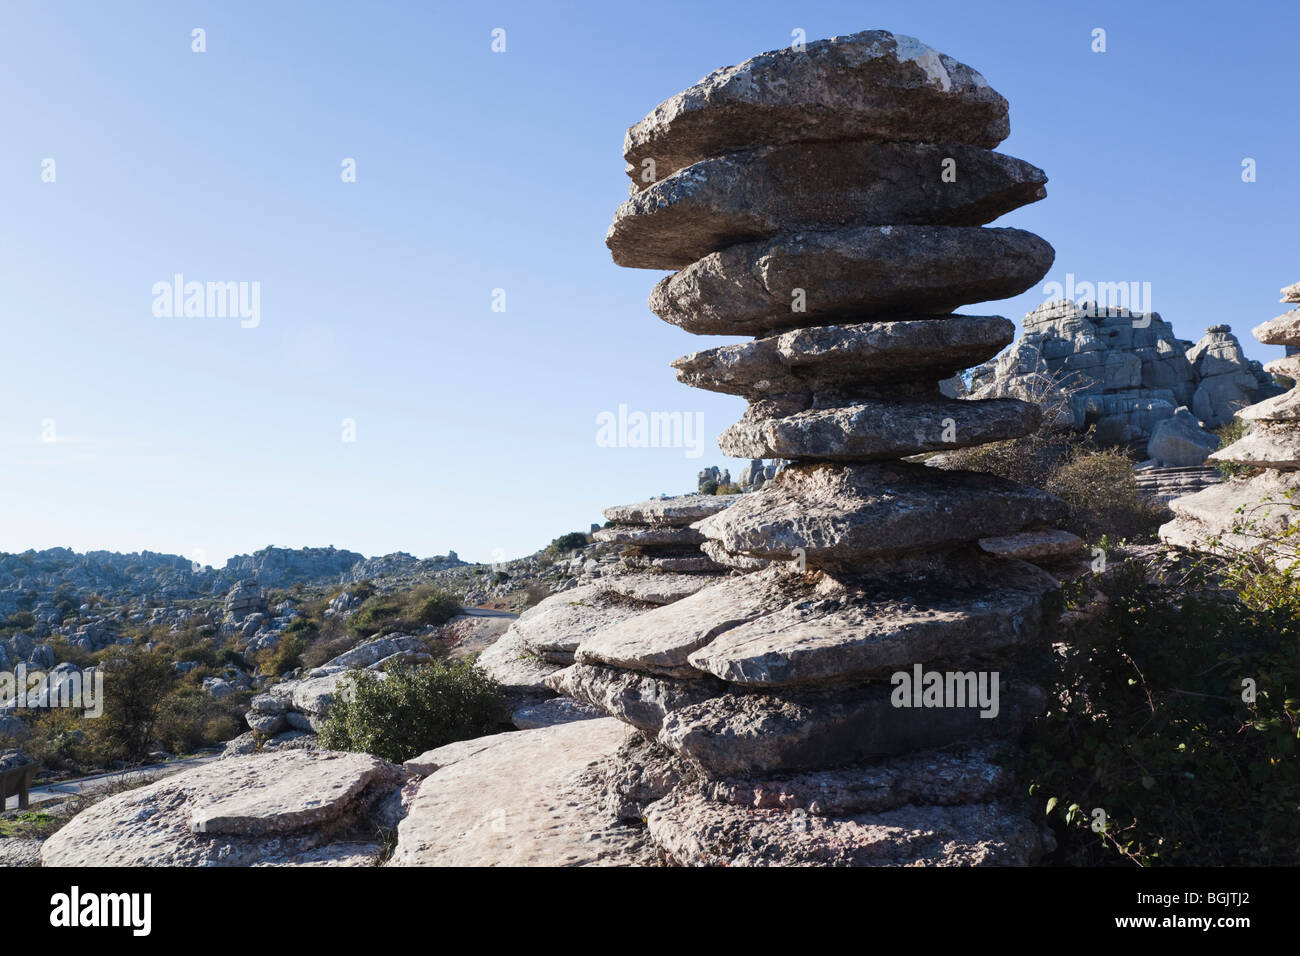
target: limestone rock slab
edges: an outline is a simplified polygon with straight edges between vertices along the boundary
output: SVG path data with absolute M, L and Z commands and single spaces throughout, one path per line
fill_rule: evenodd
M 1013 681 L 999 668 L 998 713 L 993 717 L 981 717 L 977 706 L 915 708 L 893 706 L 891 682 L 885 680 L 825 688 L 789 688 L 778 691 L 725 693 L 667 712 L 656 738 L 658 743 L 700 767 L 707 775 L 723 776 L 812 769 L 938 747 L 962 740 L 985 740 L 1018 735 L 1028 720 L 1040 713 L 1046 699 L 1040 687 Z
M 154 784 L 111 796 L 85 810 L 44 844 L 42 858 L 45 866 L 144 866 L 249 865 L 259 862 L 287 862 L 329 844 L 336 834 L 359 829 L 372 838 L 374 829 L 366 817 L 376 798 L 398 788 L 406 778 L 401 769 L 369 755 L 287 749 L 277 753 L 231 758 L 172 775 Z
M 1232 444 L 1209 455 L 1209 460 L 1219 462 L 1233 462 L 1283 470 L 1300 469 L 1300 430 L 1287 424 L 1262 421 L 1256 423 L 1252 430 Z
M 1263 344 L 1278 345 L 1300 345 L 1300 309 L 1295 309 L 1259 325 L 1252 330 L 1252 334 Z
M 689 664 L 730 683 L 758 687 L 832 683 L 903 669 L 918 661 L 954 660 L 1044 641 L 1048 636 L 1046 595 L 1055 591 L 1056 581 L 1040 569 L 1014 560 L 984 562 L 983 575 L 959 588 L 932 586 L 890 594 L 886 589 L 830 591 L 825 597 L 800 599 L 765 616 L 723 632 L 688 656 Z
M 666 676 L 691 677 L 700 675 L 687 662 L 688 655 L 730 628 L 777 609 L 788 600 L 788 593 L 799 586 L 787 576 L 772 571 L 730 578 L 674 603 L 651 610 L 591 635 L 578 646 L 574 656 L 577 663 L 609 665 Z
M 724 509 L 737 500 L 740 495 L 721 495 L 690 494 L 653 499 L 641 502 L 607 508 L 603 513 L 606 518 L 618 525 L 685 526 Z
M 908 225 L 852 228 L 784 235 L 771 240 L 738 244 L 709 255 L 659 282 L 650 295 L 650 308 L 664 320 L 698 334 L 760 335 L 771 330 L 833 323 L 870 314 L 947 313 L 963 305 L 1015 296 L 1032 287 L 1051 268 L 1055 250 L 1041 238 L 1018 229 Z
M 618 575 L 600 578 L 599 586 L 615 594 L 648 605 L 660 606 L 673 603 L 698 592 L 718 581 L 718 576 L 703 574 L 647 573 Z
M 600 529 L 592 533 L 596 541 L 634 547 L 662 547 L 687 548 L 700 544 L 703 539 L 698 533 L 689 527 L 665 526 L 637 526 L 627 525 Z
M 1007 102 L 975 70 L 911 37 L 875 29 L 813 42 L 798 50 L 787 48 L 759 55 L 740 64 L 715 70 L 692 87 L 666 100 L 627 132 L 623 152 L 634 187 L 643 185 L 644 159 L 653 160 L 658 179 L 707 157 L 759 145 L 798 141 L 855 139 L 964 143 L 991 149 L 1008 136 Z
M 1032 524 L 1049 523 L 1063 515 L 1063 504 L 1048 494 L 989 475 L 935 469 L 903 462 L 848 465 L 825 464 L 788 466 L 773 481 L 728 510 L 699 523 L 700 530 L 730 552 L 788 561 L 802 547 L 808 567 L 852 566 L 869 557 L 883 557 L 923 549 L 940 548 L 1014 532 Z
M 812 815 L 795 819 L 785 810 L 759 810 L 712 802 L 680 790 L 647 808 L 647 826 L 654 842 L 679 866 L 1025 866 L 1034 864 L 1043 852 L 1041 837 L 1026 808 L 1014 803 L 981 803 L 956 806 L 911 806 L 882 812 L 830 818 Z
M 1067 531 L 1056 529 L 1026 531 L 1013 535 L 984 538 L 978 542 L 982 551 L 992 555 L 1029 561 L 1049 560 L 1076 554 L 1084 548 L 1085 544 L 1081 538 Z
M 612 593 L 597 583 L 570 589 L 550 596 L 523 613 L 510 629 L 526 647 L 547 663 L 571 664 L 573 651 L 584 638 L 645 611 L 652 605 L 627 599 Z
M 876 385 L 917 381 L 938 381 L 991 357 L 1013 340 L 1015 327 L 1009 320 L 998 316 L 953 316 L 802 328 L 776 336 L 696 352 L 673 361 L 678 380 L 694 387 L 756 399 L 771 396 L 862 384 Z
M 630 731 L 620 721 L 604 718 L 498 735 L 484 748 L 427 776 L 421 783 L 401 824 L 391 866 L 548 866 L 637 865 L 652 862 L 641 831 L 611 823 L 600 807 L 601 793 L 595 778 L 595 766 L 612 758 Z
M 938 397 L 904 400 L 869 400 L 842 407 L 812 409 L 777 418 L 748 417 L 727 429 L 719 439 L 719 449 L 727 456 L 744 458 L 778 458 L 843 462 L 896 459 L 931 451 L 949 450 L 1025 436 L 1036 430 L 1043 415 L 1038 405 L 1012 398 L 965 400 Z
M 991 151 L 962 145 L 842 140 L 768 146 L 702 160 L 657 181 L 619 206 L 605 240 L 618 266 L 678 270 L 712 252 L 738 242 L 770 238 L 782 232 L 854 226 L 913 224 L 978 226 L 1045 196 L 1046 174 L 1028 163 Z M 944 179 L 945 168 L 956 172 L 956 179 Z

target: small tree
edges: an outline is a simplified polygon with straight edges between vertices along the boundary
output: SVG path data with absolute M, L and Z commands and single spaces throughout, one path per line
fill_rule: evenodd
M 104 660 L 104 712 L 98 728 L 110 753 L 128 761 L 138 760 L 148 753 L 153 743 L 155 729 L 165 700 L 177 681 L 177 675 L 173 667 L 161 654 L 120 646 Z

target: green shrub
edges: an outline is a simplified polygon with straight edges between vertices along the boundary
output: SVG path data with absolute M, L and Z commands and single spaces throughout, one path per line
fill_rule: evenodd
M 414 621 L 424 625 L 442 625 L 461 613 L 461 607 L 458 597 L 445 590 L 437 587 L 422 590 L 413 597 L 411 603 L 415 610 Z
M 28 630 L 34 627 L 36 622 L 34 614 L 29 611 L 17 611 L 4 619 L 4 627 L 16 630 Z
M 1092 543 L 1102 536 L 1123 540 L 1153 540 L 1158 527 L 1171 516 L 1167 508 L 1154 499 L 1141 493 L 1138 488 L 1132 462 L 1122 451 L 1115 449 L 1093 450 L 1078 448 L 1048 478 L 1041 487 L 1065 501 L 1069 509 L 1068 518 L 1060 525 Z
M 967 470 L 998 475 L 1009 480 L 1043 489 L 1058 470 L 1080 451 L 1092 447 L 1091 433 L 1079 434 L 1067 429 L 1045 429 L 1020 438 L 955 450 L 944 454 L 946 468 Z
M 320 732 L 320 745 L 329 749 L 365 752 L 397 764 L 442 745 L 493 733 L 505 716 L 503 699 L 498 684 L 475 666 L 459 659 L 442 662 L 389 669 L 386 679 L 366 670 L 350 674 L 337 696 Z
M 262 652 L 259 656 L 259 668 L 261 672 L 277 677 L 281 677 L 293 670 L 303 666 L 302 656 L 308 645 L 310 636 L 315 634 L 315 627 L 294 630 L 291 625 L 283 634 L 274 647 Z
M 155 730 L 156 737 L 163 748 L 174 754 L 186 754 L 205 747 L 215 746 L 238 735 L 246 728 L 241 717 L 247 708 L 248 694 L 238 694 L 216 700 L 200 689 L 188 687 L 177 691 L 166 699 L 160 713 Z
M 422 626 L 443 624 L 461 612 L 459 598 L 436 585 L 423 585 L 410 591 L 371 596 L 348 621 L 348 629 L 357 636 L 369 636 L 377 633 L 417 629 Z
M 40 711 L 24 711 L 21 715 L 29 730 L 24 739 L 14 742 L 20 746 L 47 771 L 65 771 L 77 772 L 103 763 L 97 758 L 96 741 L 90 732 L 99 721 L 84 719 L 82 711 L 66 708 L 54 708 Z
M 552 541 L 547 550 L 554 554 L 563 554 L 586 547 L 589 542 L 587 534 L 575 531 L 560 536 Z
M 1159 526 L 1171 516 L 1165 506 L 1140 492 L 1132 469 L 1134 464 L 1121 449 L 1096 449 L 1090 433 L 1080 434 L 1064 429 L 1051 429 L 1015 439 L 946 453 L 944 468 L 985 472 L 1047 491 L 1065 501 L 1069 515 L 1058 525 L 1094 543 L 1103 536 L 1119 540 L 1152 541 Z
M 717 481 L 711 479 L 707 479 L 700 482 L 698 486 L 699 493 L 707 495 L 714 495 L 718 494 L 719 485 Z
M 1296 753 L 1300 719 L 1300 619 L 1291 608 L 1252 607 L 1197 569 L 1180 578 L 1150 573 L 1132 561 L 1093 581 L 1109 599 L 1099 614 L 1072 630 L 1053 658 L 1048 712 L 1028 730 L 1024 760 L 1033 793 L 1058 833 L 1059 861 L 1070 864 L 1300 865 L 1300 761 Z M 1244 700 L 1243 680 L 1254 681 L 1253 701 Z M 1106 823 L 1095 832 L 1096 809 L 1104 810 Z
M 1248 427 L 1244 421 L 1235 418 L 1212 431 L 1219 439 L 1219 448 L 1224 448 L 1244 437 Z M 1226 478 L 1253 474 L 1259 470 L 1243 463 L 1226 462 L 1215 462 L 1217 470 Z
M 116 647 L 103 660 L 105 696 L 103 717 L 93 721 L 104 752 L 109 757 L 133 761 L 145 756 L 153 747 L 155 727 L 161 714 L 165 699 L 176 684 L 178 677 L 170 661 L 161 652 L 147 652 L 134 647 Z

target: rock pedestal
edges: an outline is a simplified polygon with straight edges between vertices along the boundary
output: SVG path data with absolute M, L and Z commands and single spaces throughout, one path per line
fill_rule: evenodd
M 999 316 L 951 314 L 957 306 L 1024 293 L 1050 269 L 1054 250 L 1028 231 L 983 226 L 1002 213 L 1045 196 L 1041 170 L 990 150 L 1008 133 L 1007 104 L 977 72 L 911 38 L 869 31 L 770 53 L 719 71 L 661 105 L 629 131 L 625 152 L 634 194 L 616 213 L 607 241 L 618 263 L 679 270 L 657 284 L 649 302 L 658 316 L 693 333 L 755 335 L 753 341 L 699 351 L 674 363 L 681 382 L 747 398 L 750 409 L 719 441 L 729 456 L 792 461 L 761 489 L 691 526 L 715 561 L 751 571 L 586 636 L 548 684 L 617 716 L 641 732 L 608 775 L 629 816 L 643 811 L 656 846 L 676 863 L 764 863 L 1028 863 L 1041 849 L 1037 823 L 1009 792 L 995 755 L 1045 703 L 1031 672 L 1047 651 L 1056 579 L 1015 554 L 1043 561 L 1078 548 L 1077 538 L 1047 532 L 1062 506 L 1048 495 L 993 476 L 931 469 L 901 458 L 1023 436 L 1040 424 L 1036 405 L 1013 398 L 963 402 L 943 395 L 938 383 L 996 354 L 1014 338 L 1014 324 Z
M 1290 390 L 1238 411 L 1236 416 L 1250 427 L 1240 440 L 1209 455 L 1210 462 L 1228 462 L 1247 466 L 1254 472 L 1248 477 L 1236 478 L 1169 502 L 1176 518 L 1160 528 L 1160 539 L 1176 546 L 1203 549 L 1216 543 L 1235 549 L 1256 550 L 1288 528 L 1294 513 L 1290 497 L 1300 486 L 1300 382 Z M 1264 344 L 1286 346 L 1288 351 L 1300 345 L 1300 309 L 1293 309 L 1253 329 L 1254 336 Z M 1300 376 L 1300 359 L 1290 355 L 1265 364 L 1264 371 L 1296 381 Z M 1282 303 L 1300 303 L 1297 284 L 1282 289 Z M 1273 554 L 1274 559 L 1288 564 L 1295 559 L 1293 555 Z M 1205 361 L 1215 360 L 1213 352 L 1206 352 Z

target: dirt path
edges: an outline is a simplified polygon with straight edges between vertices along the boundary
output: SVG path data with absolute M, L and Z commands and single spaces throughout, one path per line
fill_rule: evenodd
M 220 758 L 220 751 L 209 752 L 162 763 L 35 786 L 30 790 L 30 805 L 34 808 L 39 804 L 59 800 L 86 793 L 92 793 L 122 781 L 146 780 L 151 782 L 181 770 L 198 766 Z M 10 797 L 4 809 L 9 810 L 18 809 L 18 797 Z

